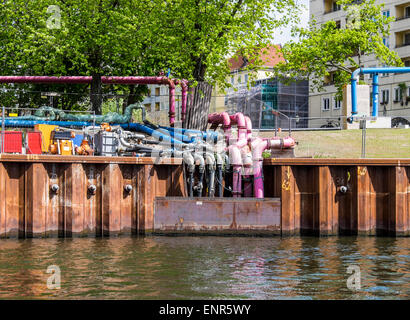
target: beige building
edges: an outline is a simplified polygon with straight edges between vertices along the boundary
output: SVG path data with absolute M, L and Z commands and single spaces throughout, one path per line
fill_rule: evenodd
M 279 62 L 284 60 L 281 54 L 277 52 L 278 45 L 273 45 L 260 51 L 259 57 L 263 63 L 262 67 L 258 71 L 244 69 L 247 65 L 247 59 L 241 56 L 234 57 L 229 59 L 230 73 L 226 80 L 232 86 L 224 91 L 219 89 L 218 86 L 214 86 L 210 108 L 210 112 L 220 112 L 228 110 L 229 112 L 229 105 L 227 105 L 227 97 L 237 91 L 243 89 L 247 88 L 247 83 L 251 87 L 251 83 L 270 78 L 272 74 L 273 68 Z
M 410 79 L 410 73 L 405 74 L 379 74 L 379 116 L 398 117 L 407 117 L 410 122 L 410 97 Z M 382 14 L 396 19 L 391 25 L 391 32 L 389 37 L 383 39 L 385 45 L 397 52 L 397 53 L 408 68 L 410 65 L 410 0 L 390 0 L 380 1 L 378 3 L 384 2 L 385 4 Z M 335 98 L 336 89 L 332 81 L 332 74 L 325 78 L 325 92 L 310 92 L 309 97 L 309 116 L 322 118 L 331 117 L 338 117 L 342 112 L 342 103 Z M 324 23 L 332 19 L 343 28 L 346 26 L 346 14 L 334 0 L 310 0 L 310 15 L 314 17 L 318 23 Z M 373 55 L 364 57 L 364 67 L 382 67 Z M 315 127 L 327 122 L 324 120 L 318 120 L 314 121 L 310 121 L 309 126 Z M 371 77 L 367 74 L 364 80 L 369 84 L 373 83 Z

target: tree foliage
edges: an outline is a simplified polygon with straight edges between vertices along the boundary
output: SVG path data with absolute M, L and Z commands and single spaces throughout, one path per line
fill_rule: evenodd
M 297 8 L 294 0 L 39 0 L 35 1 L 17 0 L 7 0 L 0 3 L 1 16 L 0 45 L 0 72 L 4 75 L 92 75 L 91 100 L 96 111 L 101 111 L 101 94 L 106 90 L 99 80 L 102 75 L 140 76 L 157 75 L 160 71 L 170 69 L 172 77 L 183 78 L 193 81 L 205 81 L 226 86 L 225 80 L 229 70 L 227 59 L 229 55 L 240 50 L 251 55 L 256 52 L 253 48 L 266 46 L 271 40 L 271 34 L 279 27 L 295 21 Z M 142 96 L 146 91 L 134 87 L 112 86 L 108 90 Z M 80 95 L 71 99 L 84 99 L 85 89 L 73 86 L 71 90 L 78 90 Z M 252 67 L 257 67 L 259 61 L 254 58 Z M 39 86 L 42 91 L 51 86 Z
M 313 18 L 308 28 L 297 28 L 293 31 L 299 36 L 299 42 L 291 41 L 281 49 L 287 62 L 279 64 L 276 71 L 278 76 L 290 76 L 290 78 L 303 78 L 311 80 L 311 90 L 323 91 L 324 77 L 334 73 L 333 81 L 338 90 L 339 95 L 341 95 L 342 87 L 349 82 L 351 74 L 355 69 L 363 66 L 363 55 L 374 55 L 381 64 L 392 66 L 401 66 L 402 62 L 398 55 L 383 44 L 383 37 L 389 37 L 390 23 L 395 18 L 383 16 L 382 11 L 384 4 L 376 5 L 374 0 L 364 0 L 360 3 L 349 0 L 341 0 L 337 2 L 346 13 L 346 26 L 341 28 L 332 20 L 319 25 Z

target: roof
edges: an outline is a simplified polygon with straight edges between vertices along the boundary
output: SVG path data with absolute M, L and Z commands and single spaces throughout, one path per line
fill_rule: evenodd
M 271 45 L 264 48 L 259 49 L 258 57 L 262 60 L 262 66 L 265 67 L 271 68 L 275 66 L 280 62 L 284 62 L 285 60 L 282 53 L 277 50 L 282 47 L 279 45 Z M 241 55 L 237 54 L 228 60 L 229 67 L 231 72 L 244 68 L 248 63 L 247 58 Z

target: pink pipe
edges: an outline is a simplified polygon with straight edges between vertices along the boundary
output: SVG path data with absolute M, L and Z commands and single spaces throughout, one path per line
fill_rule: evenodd
M 231 134 L 231 120 L 229 115 L 226 111 L 221 113 L 213 113 L 208 115 L 208 123 L 210 123 L 217 126 L 222 123 L 222 127 L 224 131 L 224 134 L 226 142 L 229 143 L 229 141 Z
M 257 198 L 264 198 L 264 188 L 262 175 L 263 167 L 262 169 L 263 159 L 262 154 L 264 150 L 269 148 L 274 149 L 284 149 L 293 147 L 295 144 L 295 140 L 291 137 L 281 138 L 277 137 L 272 139 L 265 139 L 257 138 L 253 140 L 252 145 L 253 170 L 254 174 L 254 196 Z
M 246 137 L 248 141 L 252 138 L 252 124 L 251 119 L 247 116 L 245 116 L 246 130 L 247 134 Z
M 170 105 L 169 110 L 170 125 L 173 126 L 175 121 L 175 82 L 166 77 L 148 77 L 128 76 L 124 77 L 114 76 L 102 76 L 101 80 L 103 84 L 152 84 L 169 85 L 169 103 Z M 63 76 L 59 77 L 51 76 L 0 76 L 0 83 L 63 83 L 88 84 L 92 82 L 92 76 Z
M 184 122 L 186 117 L 187 105 L 188 89 L 188 81 L 184 79 L 181 80 L 173 79 L 174 83 L 178 85 L 178 83 L 181 87 L 182 88 L 182 92 L 181 115 L 181 121 Z

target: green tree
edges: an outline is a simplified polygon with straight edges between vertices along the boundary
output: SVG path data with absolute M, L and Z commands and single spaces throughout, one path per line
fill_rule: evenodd
M 158 74 L 160 71 L 170 69 L 173 77 L 187 79 L 193 82 L 205 81 L 211 84 L 218 83 L 226 87 L 225 79 L 230 70 L 226 59 L 235 52 L 249 53 L 251 63 L 249 67 L 255 68 L 261 62 L 256 59 L 251 59 L 256 47 L 265 47 L 271 40 L 271 34 L 279 27 L 297 20 L 297 7 L 294 0 L 98 0 L 39 0 L 35 1 L 17 0 L 7 0 L 0 3 L 1 16 L 0 21 L 3 27 L 0 31 L 0 65 L 2 74 L 54 75 L 92 75 L 93 81 L 90 87 L 90 99 L 94 109 L 97 113 L 101 112 L 101 94 L 106 90 L 101 83 L 101 75 L 141 76 Z M 110 86 L 109 90 L 128 94 L 136 99 L 146 92 L 145 88 L 117 86 Z M 84 92 L 74 86 L 72 90 L 80 90 L 79 101 Z
M 311 90 L 323 91 L 324 77 L 333 74 L 333 81 L 338 90 L 339 97 L 341 97 L 343 86 L 349 83 L 351 74 L 355 69 L 363 66 L 363 56 L 373 54 L 381 64 L 392 66 L 401 66 L 402 62 L 398 55 L 383 44 L 383 37 L 389 37 L 390 23 L 395 18 L 383 16 L 382 11 L 384 4 L 376 5 L 374 0 L 364 0 L 360 3 L 350 0 L 341 0 L 337 2 L 346 13 L 346 27 L 342 28 L 332 20 L 319 25 L 313 19 L 308 28 L 294 28 L 294 34 L 299 37 L 299 41 L 291 41 L 281 49 L 287 62 L 278 64 L 276 71 L 276 76 L 291 78 L 303 78 L 311 80 Z

